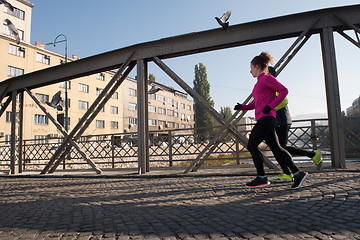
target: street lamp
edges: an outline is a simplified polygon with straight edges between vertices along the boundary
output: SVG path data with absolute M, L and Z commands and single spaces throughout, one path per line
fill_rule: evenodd
M 48 43 L 45 45 L 52 45 L 55 47 L 57 43 L 60 43 L 65 42 L 65 63 L 67 63 L 67 39 L 65 35 L 63 34 L 59 34 L 52 43 Z M 64 126 L 67 133 L 68 130 L 68 95 L 67 88 L 68 82 L 66 79 L 65 84 L 65 99 L 64 103 L 65 107 L 65 115 Z M 59 37 L 63 37 L 65 39 L 63 40 L 58 40 Z

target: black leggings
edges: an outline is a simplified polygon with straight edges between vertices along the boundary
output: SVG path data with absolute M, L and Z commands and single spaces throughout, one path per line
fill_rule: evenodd
M 316 154 L 312 151 L 309 151 L 301 149 L 295 147 L 287 146 L 288 138 L 288 132 L 290 128 L 291 125 L 287 124 L 289 125 L 279 125 L 276 130 L 277 135 L 279 140 L 280 145 L 285 149 L 293 156 L 306 156 L 310 158 L 314 157 L 315 155 Z
M 292 160 L 291 156 L 285 149 L 281 147 L 279 143 L 278 138 L 275 132 L 276 126 L 276 118 L 270 116 L 266 116 L 258 120 L 251 132 L 249 139 L 248 146 L 247 148 L 251 154 L 257 171 L 257 176 L 265 176 L 264 165 L 263 167 L 264 157 L 263 155 L 258 149 L 259 144 L 264 140 L 270 148 L 273 153 L 275 158 L 279 163 L 284 162 L 290 169 L 294 173 L 300 170 L 295 166 Z M 289 170 L 287 170 L 286 174 L 290 174 Z

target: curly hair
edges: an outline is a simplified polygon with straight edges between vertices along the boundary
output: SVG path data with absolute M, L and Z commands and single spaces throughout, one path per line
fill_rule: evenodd
M 267 52 L 261 52 L 261 54 L 257 56 L 256 56 L 252 59 L 251 64 L 255 66 L 258 66 L 263 70 L 267 68 L 269 63 L 273 64 L 272 63 L 273 61 L 273 57 Z

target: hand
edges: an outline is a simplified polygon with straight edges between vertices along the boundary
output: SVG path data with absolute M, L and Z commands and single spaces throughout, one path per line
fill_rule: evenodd
M 270 106 L 268 105 L 261 111 L 265 114 L 271 113 L 269 112 L 272 110 Z
M 242 106 L 242 104 L 238 103 L 237 103 L 234 108 L 234 110 L 241 110 Z

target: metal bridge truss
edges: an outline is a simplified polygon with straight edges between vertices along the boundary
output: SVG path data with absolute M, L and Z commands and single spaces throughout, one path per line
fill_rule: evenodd
M 247 146 L 247 138 L 236 129 L 231 122 L 227 121 L 161 60 L 182 56 L 210 51 L 282 39 L 298 37 L 275 66 L 279 74 L 312 35 L 320 34 L 325 80 L 329 122 L 332 166 L 345 168 L 345 153 L 343 127 L 340 105 L 338 80 L 333 32 L 337 32 L 359 48 L 360 5 L 353 5 L 344 7 L 332 8 L 302 13 L 230 26 L 227 31 L 216 29 L 177 36 L 131 46 L 93 56 L 68 63 L 8 79 L 0 83 L 0 102 L 4 101 L 0 110 L 0 117 L 12 101 L 12 119 L 15 119 L 16 109 L 16 97 L 19 93 L 19 141 L 16 147 L 16 121 L 11 122 L 11 138 L 10 163 L 11 173 L 22 170 L 22 157 L 23 93 L 27 92 L 34 100 L 40 106 L 32 95 L 31 90 L 40 87 L 97 73 L 108 70 L 119 69 L 100 95 L 96 99 L 75 127 L 68 133 L 43 109 L 53 123 L 63 135 L 64 140 L 40 173 L 53 173 L 73 148 L 77 151 L 96 173 L 101 173 L 101 169 L 89 158 L 84 148 L 80 146 L 78 141 L 89 124 L 96 116 L 112 94 L 121 84 L 133 68 L 137 65 L 138 140 L 138 173 L 142 174 L 150 171 L 149 156 L 149 147 L 147 70 L 148 62 L 153 61 L 196 101 L 200 104 L 223 126 L 216 136 L 191 164 L 185 172 L 196 170 L 213 150 L 219 140 L 229 133 L 233 135 L 243 146 Z M 232 118 L 237 122 L 245 113 L 236 112 Z M 354 30 L 356 39 L 351 38 L 345 31 Z M 278 168 L 266 158 L 265 164 L 271 168 Z M 251 101 L 250 97 L 245 101 Z

